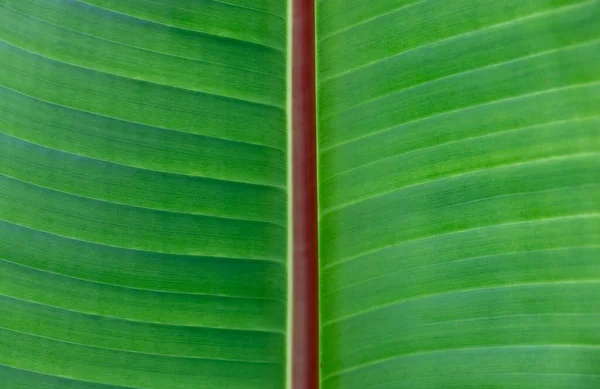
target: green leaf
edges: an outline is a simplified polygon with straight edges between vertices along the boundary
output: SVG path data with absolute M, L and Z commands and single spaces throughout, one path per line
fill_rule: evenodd
M 600 2 L 596 0 L 465 1 L 421 0 L 321 0 L 317 1 L 318 100 L 322 389 L 447 388 L 465 389 L 600 388 L 600 190 L 600 78 Z
M 284 388 L 297 355 L 290 362 L 289 300 L 290 206 L 289 122 L 291 61 L 288 45 L 290 2 L 279 0 L 0 0 L 0 388 L 5 389 L 97 389 Z M 443 388 L 448 389 L 598 389 L 600 383 L 600 90 L 600 0 L 317 0 L 317 80 L 321 379 L 323 389 Z
M 0 387 L 8 389 L 225 388 L 280 388 L 285 385 L 287 324 L 287 137 L 287 1 L 95 0 L 1 0 L 0 11 Z

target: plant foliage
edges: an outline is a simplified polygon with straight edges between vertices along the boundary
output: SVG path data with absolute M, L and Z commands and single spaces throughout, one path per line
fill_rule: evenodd
M 286 8 L 285 1 L 101 0 L 1 0 L 0 19 L 0 385 L 3 389 L 216 388 L 282 388 L 285 377 L 287 245 Z
M 0 0 L 0 389 L 278 389 L 286 387 L 288 341 L 289 165 L 289 2 L 283 0 Z M 600 0 L 316 0 L 321 381 L 323 389 L 598 389 L 600 383 Z
M 428 0 L 318 0 L 318 57 L 322 383 L 323 389 L 445 388 L 467 389 L 600 388 L 600 180 L 600 2 L 577 0 Z

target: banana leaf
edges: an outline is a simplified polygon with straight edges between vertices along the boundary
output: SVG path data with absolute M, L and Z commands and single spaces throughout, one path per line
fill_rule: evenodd
M 321 315 L 322 389 L 444 388 L 469 389 L 600 388 L 600 92 L 600 1 L 568 0 L 445 1 L 441 0 L 319 0 L 317 9 Z

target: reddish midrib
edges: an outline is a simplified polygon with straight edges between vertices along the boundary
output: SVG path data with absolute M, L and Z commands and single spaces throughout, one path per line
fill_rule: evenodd
M 318 248 L 316 144 L 315 67 L 314 0 L 293 0 L 292 6 L 292 152 L 293 218 L 293 281 L 292 366 L 292 389 L 318 389 L 319 379 L 318 264 Z

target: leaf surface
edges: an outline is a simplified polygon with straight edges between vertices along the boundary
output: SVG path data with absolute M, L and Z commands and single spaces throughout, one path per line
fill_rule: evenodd
M 286 1 L 138 0 L 125 2 L 105 0 L 81 1 L 1 0 L 0 11 L 0 387 L 8 389 L 225 388 L 283 388 L 285 381 L 287 306 L 287 114 L 286 110 L 287 6 Z
M 600 349 L 597 336 L 600 310 L 600 108 L 600 2 L 595 0 L 469 1 L 406 0 L 362 1 L 317 1 L 320 271 L 322 387 L 326 389 L 443 388 L 594 388 L 600 385 Z

